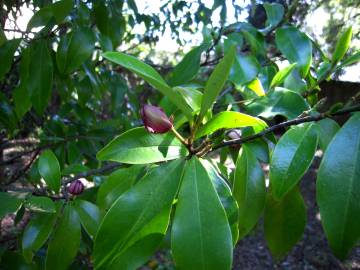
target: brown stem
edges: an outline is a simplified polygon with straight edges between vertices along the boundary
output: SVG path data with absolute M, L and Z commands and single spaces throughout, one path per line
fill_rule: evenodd
M 322 113 L 317 115 L 311 116 L 307 116 L 298 118 L 281 123 L 270 127 L 266 129 L 259 133 L 249 136 L 242 138 L 226 141 L 219 144 L 213 146 L 211 151 L 213 151 L 220 148 L 232 145 L 240 145 L 246 142 L 254 140 L 262 137 L 276 130 L 306 122 L 318 121 L 325 118 L 330 117 L 346 114 L 357 111 L 360 111 L 360 105 L 356 105 L 346 109 L 344 109 L 334 113 Z

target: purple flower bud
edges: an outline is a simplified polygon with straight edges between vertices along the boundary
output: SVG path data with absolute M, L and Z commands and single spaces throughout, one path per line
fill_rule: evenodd
M 173 126 L 172 122 L 167 116 L 162 109 L 162 108 L 150 105 L 143 105 L 140 112 L 142 119 L 146 129 L 150 132 L 153 133 L 165 133 L 169 131 Z
M 68 187 L 68 192 L 72 194 L 73 195 L 78 195 L 82 193 L 84 189 L 84 187 L 83 183 L 79 180 L 74 180 L 76 181 L 71 182 L 69 186 Z

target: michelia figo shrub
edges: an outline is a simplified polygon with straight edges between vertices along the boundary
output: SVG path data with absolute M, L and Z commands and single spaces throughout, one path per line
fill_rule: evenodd
M 137 39 L 147 45 L 157 41 L 151 36 L 162 28 L 157 19 L 138 12 L 134 1 L 81 1 L 61 0 L 43 6 L 35 1 L 32 5 L 41 7 L 33 16 L 21 38 L 7 40 L 0 27 L 1 83 L 4 92 L 0 96 L 0 122 L 5 135 L 1 137 L 2 150 L 15 139 L 30 138 L 35 145 L 12 157 L 3 152 L 0 162 L 3 167 L 27 156 L 24 168 L 17 169 L 8 180 L 3 172 L 0 178 L 0 219 L 15 213 L 15 222 L 26 220 L 15 235 L 18 242 L 1 244 L 1 267 L 5 269 L 120 269 L 138 269 L 161 247 L 169 248 L 177 269 L 227 270 L 232 268 L 234 245 L 251 232 L 261 218 L 268 247 L 275 259 L 282 259 L 301 238 L 306 224 L 306 205 L 299 189 L 301 179 L 310 166 L 318 149 L 323 153 L 317 176 L 316 195 L 322 225 L 332 251 L 339 259 L 344 259 L 360 238 L 360 115 L 359 94 L 351 98 L 347 102 L 326 107 L 319 97 L 321 90 L 320 84 L 342 69 L 360 60 L 360 53 L 348 53 L 352 36 L 351 27 L 340 33 L 333 54 L 326 53 L 307 35 L 289 22 L 294 7 L 286 9 L 280 4 L 264 3 L 267 19 L 264 28 L 258 29 L 245 21 L 213 29 L 211 36 L 204 30 L 204 41 L 185 54 L 179 63 L 164 69 L 140 57 L 131 41 L 135 38 L 131 31 L 135 23 L 143 24 L 150 35 Z M 207 9 L 202 6 L 195 19 L 207 25 L 209 16 L 199 16 Z M 175 1 L 174 8 L 180 10 L 187 5 L 185 1 Z M 340 114 L 346 122 L 341 126 L 335 121 Z M 277 66 L 277 58 L 286 62 L 284 69 Z M 265 174 L 262 167 L 269 163 L 269 173 Z

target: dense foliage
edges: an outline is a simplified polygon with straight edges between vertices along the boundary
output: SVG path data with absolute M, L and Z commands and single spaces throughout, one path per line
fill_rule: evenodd
M 325 108 L 320 85 L 333 74 L 360 60 L 360 52 L 348 52 L 352 37 L 352 28 L 343 28 L 338 36 L 332 54 L 322 50 L 312 38 L 297 27 L 293 17 L 299 7 L 299 1 L 268 1 L 246 8 L 233 4 L 237 17 L 245 10 L 262 9 L 264 17 L 249 16 L 249 22 L 227 23 L 226 1 L 215 1 L 210 8 L 201 1 L 164 1 L 158 15 L 140 14 L 134 0 L 120 1 L 43 1 L 3 1 L 0 34 L 0 126 L 2 131 L 0 149 L 0 219 L 15 213 L 14 223 L 25 223 L 15 234 L 15 239 L 2 239 L 0 248 L 1 268 L 9 269 L 136 269 L 161 247 L 170 249 L 176 266 L 180 269 L 231 269 L 233 247 L 263 219 L 266 242 L 274 258 L 281 259 L 301 239 L 306 223 L 306 206 L 299 189 L 301 179 L 310 166 L 318 149 L 323 155 L 317 178 L 317 201 L 323 227 L 333 253 L 343 260 L 360 238 L 360 119 L 359 93 L 344 103 L 337 103 Z M 185 54 L 179 52 L 172 59 L 151 50 L 165 31 L 168 26 L 178 43 L 183 45 L 188 42 L 183 33 L 194 34 L 202 30 L 203 41 Z M 24 3 L 36 11 L 24 30 L 4 28 L 5 22 L 18 15 L 19 9 Z M 4 32 L 20 32 L 21 38 L 7 39 Z M 144 35 L 135 34 L 132 29 L 139 25 L 144 28 Z M 342 115 L 346 121 L 341 127 L 334 119 Z M 269 163 L 269 174 L 265 176 L 263 167 Z M 217 24 L 211 20 L 217 13 Z

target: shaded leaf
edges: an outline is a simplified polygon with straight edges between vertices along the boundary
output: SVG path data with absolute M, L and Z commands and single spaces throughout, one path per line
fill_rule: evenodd
M 56 156 L 55 155 L 51 150 L 46 150 L 41 154 L 39 158 L 38 169 L 40 174 L 44 179 L 49 188 L 58 193 L 60 189 L 61 180 L 60 167 L 59 163 Z
M 301 238 L 305 228 L 306 220 L 306 210 L 304 201 L 297 187 L 296 187 L 291 191 L 280 201 L 275 201 L 270 194 L 267 196 L 264 217 L 264 224 L 265 238 L 272 254 L 275 258 L 279 259 L 288 253 L 291 249 Z
M 239 208 L 239 239 L 243 238 L 255 225 L 262 214 L 265 204 L 266 189 L 265 188 L 265 178 L 261 167 L 255 156 L 247 145 L 243 144 L 236 163 L 235 175 L 232 188 L 233 195 L 237 201 Z

